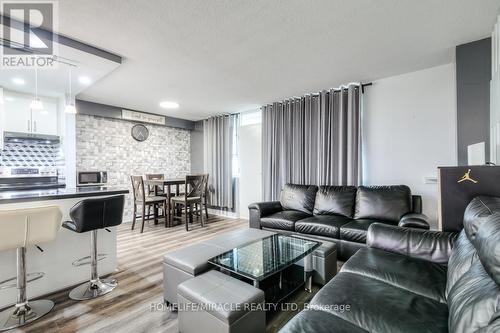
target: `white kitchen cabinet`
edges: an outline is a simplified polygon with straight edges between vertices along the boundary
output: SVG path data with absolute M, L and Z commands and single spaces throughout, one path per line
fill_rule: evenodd
M 4 92 L 4 121 L 5 119 L 4 129 L 5 131 L 16 132 L 20 132 L 24 133 L 31 132 L 31 117 L 30 102 L 28 99 L 21 95 Z
M 57 119 L 58 115 L 57 108 L 57 104 L 45 102 L 43 111 L 33 110 L 31 115 L 32 123 L 32 132 L 34 133 L 50 135 L 58 135 L 58 124 Z
M 5 122 L 3 131 L 52 135 L 58 135 L 58 109 L 57 100 L 49 98 L 40 98 L 44 106 L 44 110 L 31 110 L 30 105 L 33 99 L 33 96 L 24 94 L 4 91 L 4 118 Z

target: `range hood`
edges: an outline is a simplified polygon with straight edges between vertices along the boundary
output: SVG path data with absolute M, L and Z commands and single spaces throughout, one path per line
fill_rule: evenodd
M 52 135 L 47 135 L 32 133 L 8 132 L 4 132 L 4 143 L 13 143 L 26 142 L 46 144 L 56 144 L 60 143 L 60 137 Z

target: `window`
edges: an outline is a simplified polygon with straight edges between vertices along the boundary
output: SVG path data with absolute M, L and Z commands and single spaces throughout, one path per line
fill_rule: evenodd
M 240 174 L 239 163 L 239 117 L 234 117 L 234 123 L 232 124 L 233 128 L 233 133 L 232 131 L 233 138 L 232 143 L 233 141 L 232 150 L 232 172 L 233 178 L 239 178 Z
M 240 113 L 239 117 L 235 117 L 235 122 L 233 125 L 233 136 L 232 159 L 232 170 L 233 178 L 240 178 L 240 155 L 239 148 L 240 144 L 239 139 L 240 127 L 249 126 L 254 125 L 261 124 L 262 120 L 262 114 L 260 110 Z

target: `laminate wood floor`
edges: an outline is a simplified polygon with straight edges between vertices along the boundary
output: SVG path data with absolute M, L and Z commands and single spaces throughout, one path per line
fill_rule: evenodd
M 197 228 L 193 225 L 193 230 L 186 232 L 183 225 L 166 229 L 163 224 L 155 225 L 150 221 L 142 235 L 138 229 L 131 231 L 128 222 L 118 227 L 118 270 L 111 276 L 118 280 L 119 286 L 111 293 L 93 300 L 78 302 L 68 299 L 69 288 L 42 298 L 55 301 L 55 307 L 53 311 L 38 321 L 10 332 L 61 332 L 65 333 L 78 332 L 169 332 L 178 332 L 177 314 L 163 307 L 162 268 L 162 257 L 166 252 L 181 248 L 200 241 L 211 238 L 218 234 L 248 227 L 248 221 L 211 215 L 208 220 L 208 226 L 204 228 Z M 292 311 L 278 311 L 268 321 L 267 332 L 275 332 L 294 315 Z M 310 300 L 313 294 L 304 292 L 295 294 L 293 301 L 302 304 Z

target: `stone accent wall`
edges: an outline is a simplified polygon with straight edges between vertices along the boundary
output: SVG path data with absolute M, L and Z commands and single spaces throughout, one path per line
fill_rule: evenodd
M 130 180 L 130 175 L 144 175 L 148 173 L 161 173 L 170 178 L 176 178 L 183 177 L 190 172 L 190 131 L 169 127 L 145 124 L 150 133 L 149 138 L 144 142 L 137 142 L 132 138 L 131 133 L 133 122 L 87 115 L 76 115 L 76 169 L 82 171 L 108 171 L 108 186 L 129 187 L 130 193 L 127 197 L 125 208 L 125 221 L 132 221 L 132 190 Z

